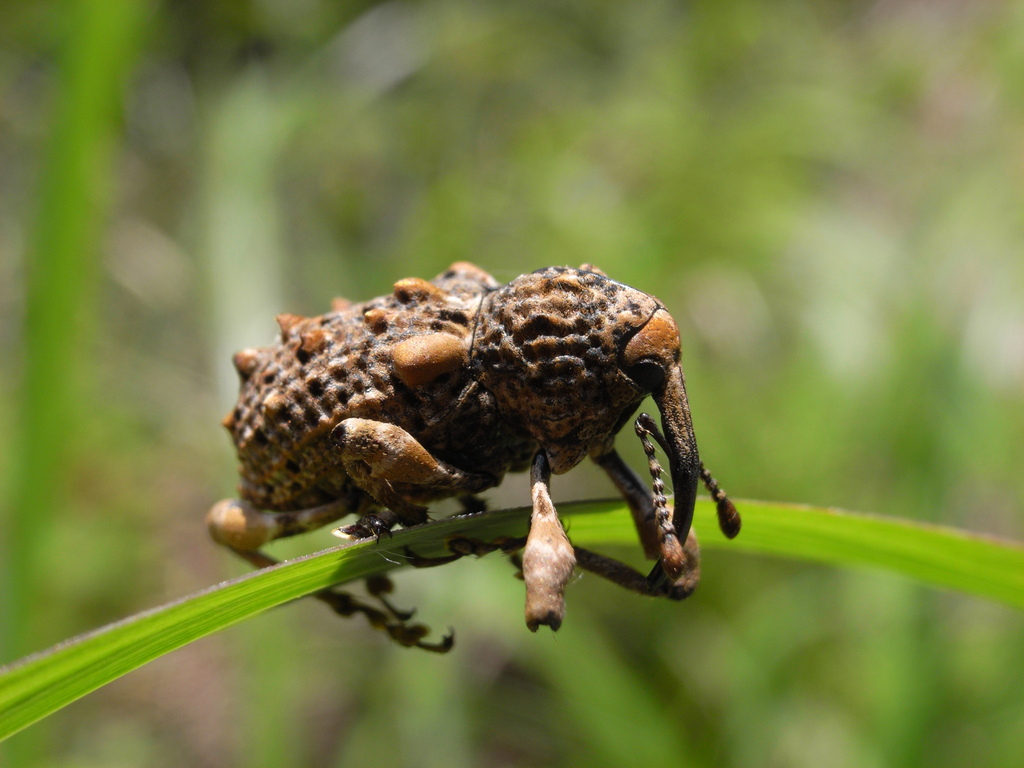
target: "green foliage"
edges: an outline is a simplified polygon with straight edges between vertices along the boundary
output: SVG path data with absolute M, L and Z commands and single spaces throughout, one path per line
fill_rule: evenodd
M 446 554 L 445 538 L 463 535 L 481 540 L 524 535 L 530 509 L 518 509 L 444 520 L 398 532 L 381 544 L 343 545 L 228 582 L 63 643 L 0 672 L 0 740 L 120 676 L 179 647 L 283 603 L 338 584 L 343 584 L 400 567 L 406 547 L 427 558 Z M 945 528 L 836 511 L 744 501 L 744 537 L 726 543 L 710 537 L 710 545 L 808 559 L 832 565 L 869 565 L 905 574 L 925 583 L 950 587 L 1024 608 L 1024 547 Z M 569 520 L 577 546 L 628 545 L 634 534 L 627 509 L 619 502 L 566 504 L 560 512 Z M 591 735 L 611 762 L 628 761 L 632 749 L 620 747 L 612 723 Z M 713 504 L 701 501 L 695 519 L 708 530 L 715 525 Z M 672 755 L 672 743 L 652 739 L 649 760 L 659 761 Z M 589 717 L 601 717 L 601 705 L 582 690 L 577 706 L 597 707 Z M 612 680 L 608 696 L 628 691 L 634 685 L 627 679 Z M 655 709 L 642 715 L 642 721 L 655 726 L 661 715 Z M 641 695 L 632 707 L 640 715 L 647 707 Z M 598 648 L 587 653 L 598 664 L 601 652 Z

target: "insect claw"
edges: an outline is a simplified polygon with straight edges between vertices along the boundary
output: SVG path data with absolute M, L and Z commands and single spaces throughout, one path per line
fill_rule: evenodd
M 420 649 L 441 654 L 449 652 L 454 646 L 454 638 L 455 634 L 453 629 L 449 628 L 448 634 L 444 635 L 439 643 L 428 643 L 418 642 L 414 645 Z
M 385 596 L 394 592 L 394 585 L 390 578 L 383 574 L 378 574 L 365 579 L 367 591 L 373 597 L 397 620 L 403 623 L 411 620 L 415 613 L 415 609 L 405 610 L 396 608 Z

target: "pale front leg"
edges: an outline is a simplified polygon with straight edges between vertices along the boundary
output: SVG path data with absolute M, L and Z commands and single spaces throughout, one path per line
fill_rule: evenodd
M 574 552 L 552 502 L 549 491 L 550 468 L 545 454 L 542 450 L 535 458 L 531 470 L 533 510 L 530 527 L 522 559 L 522 570 L 526 588 L 526 624 L 531 631 L 536 631 L 540 625 L 546 625 L 557 631 L 565 614 L 564 592 L 575 566 Z

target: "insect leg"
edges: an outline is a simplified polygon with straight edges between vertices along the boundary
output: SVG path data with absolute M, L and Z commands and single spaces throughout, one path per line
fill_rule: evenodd
M 354 483 L 369 494 L 380 504 L 392 512 L 395 517 L 389 520 L 382 514 L 339 530 L 341 536 L 357 538 L 369 535 L 380 536 L 379 527 L 389 528 L 396 522 L 409 526 L 427 521 L 426 508 L 409 501 L 395 489 L 396 485 L 436 492 L 471 494 L 492 486 L 497 482 L 493 477 L 468 473 L 437 459 L 407 431 L 395 424 L 359 418 L 349 418 L 341 422 L 332 432 L 332 438 L 340 450 L 342 462 Z
M 650 559 L 656 559 L 661 555 L 652 496 L 639 477 L 613 448 L 607 454 L 594 458 L 595 462 L 606 472 L 629 506 L 645 556 Z
M 235 550 L 252 551 L 275 539 L 287 537 L 313 530 L 335 521 L 353 511 L 347 500 L 340 500 L 316 507 L 293 511 L 279 512 L 263 512 L 244 500 L 226 499 L 215 504 L 206 515 L 206 523 L 211 536 L 217 543 Z
M 655 581 L 622 562 L 580 547 L 574 547 L 577 566 L 611 581 L 624 588 L 642 595 L 664 597 L 674 600 L 681 600 L 691 595 L 699 583 L 699 550 L 695 537 L 688 536 L 684 549 L 690 565 L 681 579 L 673 583 L 667 579 Z
M 408 562 L 412 567 L 423 568 L 444 565 L 470 555 L 480 557 L 495 551 L 501 551 L 510 555 L 522 549 L 526 542 L 526 537 L 501 537 L 491 542 L 459 536 L 448 538 L 446 545 L 451 554 L 437 557 L 426 557 L 419 555 L 406 547 L 405 552 Z
M 666 496 L 664 483 L 661 478 L 662 470 L 656 456 L 651 436 L 668 452 L 664 439 L 651 418 L 644 413 L 635 421 L 635 431 L 640 440 L 648 460 L 649 469 L 652 479 L 653 503 L 655 514 L 655 524 L 659 542 L 661 557 L 648 577 L 653 587 L 669 579 L 668 573 L 674 575 L 673 582 L 685 581 L 689 578 L 688 569 L 694 567 L 684 547 L 685 542 L 680 542 Z
M 530 528 L 523 555 L 523 576 L 526 586 L 526 625 L 533 632 L 541 625 L 546 625 L 557 631 L 564 616 L 564 590 L 573 572 L 575 561 L 573 550 L 551 499 L 549 489 L 550 469 L 545 452 L 539 451 L 534 459 L 531 470 L 533 509 Z
M 454 646 L 454 635 L 450 632 L 436 643 L 428 643 L 423 640 L 431 630 L 426 625 L 408 622 L 411 612 L 397 611 L 379 594 L 390 591 L 385 584 L 368 579 L 367 583 L 370 593 L 380 601 L 386 610 L 382 610 L 359 600 L 351 594 L 330 587 L 309 595 L 326 604 L 339 616 L 348 617 L 358 614 L 364 615 L 373 628 L 386 632 L 393 641 L 406 647 L 415 647 L 433 652 L 446 653 Z M 238 555 L 258 568 L 265 568 L 275 565 L 279 562 L 259 551 L 234 550 Z

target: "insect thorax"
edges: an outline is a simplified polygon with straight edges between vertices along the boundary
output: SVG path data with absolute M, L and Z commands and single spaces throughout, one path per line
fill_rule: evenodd
M 549 268 L 519 278 L 484 298 L 474 348 L 474 359 L 484 386 L 493 394 L 504 419 L 540 443 L 546 450 L 554 473 L 566 472 L 596 447 L 608 444 L 612 435 L 643 398 L 643 392 L 621 372 L 619 356 L 627 340 L 662 306 L 652 297 L 592 272 L 563 268 Z

